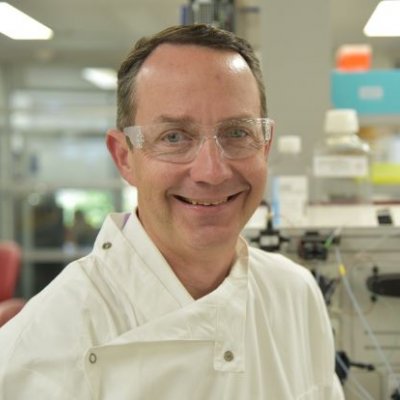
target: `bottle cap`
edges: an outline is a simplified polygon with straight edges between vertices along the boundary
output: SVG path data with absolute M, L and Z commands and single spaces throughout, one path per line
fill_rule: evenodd
M 324 129 L 326 133 L 356 133 L 359 129 L 359 125 L 357 113 L 354 109 L 333 109 L 327 111 L 325 117 L 325 127 Z
M 281 153 L 300 154 L 301 150 L 301 140 L 300 136 L 294 135 L 287 135 L 283 136 L 280 136 L 278 140 L 278 151 Z

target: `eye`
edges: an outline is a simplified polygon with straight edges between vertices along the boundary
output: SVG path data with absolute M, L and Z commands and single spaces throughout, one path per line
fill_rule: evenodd
M 160 137 L 160 141 L 165 144 L 173 144 L 171 145 L 177 144 L 181 144 L 185 142 L 190 140 L 190 136 L 186 133 L 184 131 L 174 130 L 172 131 L 166 132 Z
M 239 139 L 244 138 L 247 136 L 248 136 L 248 132 L 244 129 L 240 127 L 234 127 L 232 128 L 231 128 L 225 132 L 224 136 L 231 138 L 235 138 Z
M 221 139 L 228 140 L 247 140 L 252 138 L 253 136 L 251 129 L 245 126 L 241 125 L 235 125 L 233 126 L 229 126 L 225 127 L 220 131 L 220 135 Z

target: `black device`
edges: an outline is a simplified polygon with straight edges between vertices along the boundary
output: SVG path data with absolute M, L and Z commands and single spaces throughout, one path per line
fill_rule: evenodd
M 298 254 L 302 259 L 307 260 L 327 260 L 329 246 L 333 243 L 338 245 L 340 238 L 334 234 L 322 234 L 318 231 L 311 230 L 313 231 L 306 231 L 300 240 L 298 247 Z
M 373 271 L 373 275 L 369 276 L 366 281 L 366 284 L 369 291 L 377 295 L 393 297 L 400 297 L 400 273 L 390 273 L 380 274 L 378 269 L 376 266 Z
M 365 370 L 370 371 L 374 371 L 375 367 L 373 364 L 357 362 L 354 361 L 349 358 L 346 352 L 342 351 L 337 351 L 336 356 L 335 371 L 342 385 L 344 384 L 347 379 L 350 367 L 354 367 Z
M 273 223 L 273 215 L 270 204 L 264 201 L 261 204 L 267 207 L 268 212 L 266 224 L 266 228 L 260 231 L 258 236 L 255 241 L 260 249 L 271 252 L 279 251 L 283 242 L 288 242 L 289 239 L 281 235 L 280 231 L 274 228 Z
M 378 224 L 381 225 L 393 225 L 393 220 L 389 209 L 385 208 L 383 209 L 378 209 L 377 212 L 377 216 Z

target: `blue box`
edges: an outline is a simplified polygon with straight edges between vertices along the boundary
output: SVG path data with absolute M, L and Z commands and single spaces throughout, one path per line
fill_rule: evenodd
M 400 70 L 372 70 L 365 72 L 349 72 L 333 71 L 331 75 L 331 100 L 334 108 L 353 108 L 361 115 L 387 115 L 400 114 Z

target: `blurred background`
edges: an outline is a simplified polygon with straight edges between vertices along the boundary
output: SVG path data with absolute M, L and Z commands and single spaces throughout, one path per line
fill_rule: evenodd
M 115 74 L 119 64 L 137 39 L 173 24 L 196 22 L 207 22 L 234 31 L 249 40 L 261 58 L 266 81 L 269 113 L 277 122 L 277 135 L 294 134 L 300 136 L 303 144 L 300 156 L 305 169 L 309 163 L 314 143 L 322 134 L 324 113 L 330 108 L 343 106 L 333 101 L 332 77 L 338 66 L 338 51 L 347 44 L 367 45 L 369 51 L 368 62 L 363 68 L 395 71 L 400 63 L 400 45 L 398 37 L 368 38 L 363 32 L 363 28 L 377 4 L 377 0 L 337 0 L 329 2 L 311 0 L 288 6 L 277 1 L 230 1 L 130 0 L 72 0 L 68 2 L 50 0 L 16 1 L 7 2 L 53 30 L 48 40 L 15 40 L 0 33 L 0 238 L 17 240 L 24 249 L 24 262 L 36 264 L 36 282 L 32 284 L 31 268 L 26 268 L 21 290 L 28 297 L 37 292 L 70 259 L 88 250 L 106 214 L 114 210 L 130 210 L 135 206 L 136 198 L 135 190 L 126 186 L 118 176 L 104 145 L 105 131 L 115 125 Z M 378 151 L 377 158 L 396 163 L 399 151 L 399 114 L 380 112 L 361 114 L 361 127 Z M 400 198 L 397 184 L 375 186 L 376 197 L 395 201 Z M 89 80 L 95 73 L 104 75 L 100 81 Z M 271 164 L 278 155 L 273 150 Z M 39 280 L 41 268 L 45 276 Z
M 44 32 L 45 39 L 13 38 L 0 33 L 0 241 L 16 243 L 20 250 L 21 270 L 14 295 L 27 300 L 49 283 L 71 260 L 88 253 L 105 216 L 112 211 L 132 210 L 136 204 L 136 192 L 120 179 L 105 146 L 105 132 L 115 126 L 116 102 L 116 72 L 120 63 L 137 40 L 171 25 L 198 22 L 210 23 L 235 32 L 249 41 L 260 57 L 265 78 L 269 116 L 276 121 L 275 139 L 270 160 L 270 182 L 293 162 L 298 173 L 310 178 L 309 185 L 313 186 L 312 168 L 315 146 L 324 136 L 324 119 L 328 109 L 355 109 L 359 122 L 358 137 L 370 147 L 368 184 L 371 192 L 367 204 L 351 204 L 352 208 L 325 208 L 302 219 L 303 215 L 295 215 L 294 199 L 309 204 L 313 201 L 302 185 L 300 189 L 292 182 L 287 188 L 287 215 L 282 211 L 281 225 L 295 241 L 284 250 L 296 259 L 299 242 L 314 246 L 321 241 L 303 234 L 306 226 L 328 227 L 347 226 L 343 234 L 343 248 L 354 264 L 352 283 L 374 323 L 374 332 L 390 355 L 383 360 L 371 350 L 364 324 L 355 314 L 343 288 L 332 300 L 329 291 L 339 280 L 335 261 L 327 256 L 321 262 L 331 284 L 324 288 L 340 347 L 350 352 L 350 357 L 377 365 L 378 373 L 359 376 L 369 391 L 356 390 L 348 398 L 396 399 L 392 396 L 399 387 L 400 345 L 399 299 L 372 301 L 363 281 L 370 275 L 377 279 L 376 265 L 391 273 L 399 271 L 400 177 L 400 35 L 371 37 L 364 34 L 364 27 L 380 2 L 376 0 L 307 0 L 287 3 L 281 0 L 113 0 L 72 0 L 65 2 L 54 0 L 12 0 L 0 3 L 0 32 L 8 26 L 15 36 L 22 36 L 23 22 L 13 22 L 5 14 L 10 4 L 51 29 Z M 283 156 L 279 137 L 296 136 L 301 144 L 292 162 Z M 270 202 L 273 190 L 270 186 L 264 198 Z M 392 13 L 400 28 L 400 16 Z M 308 266 L 313 269 L 315 264 L 313 259 Z M 383 229 L 382 224 L 392 225 Z
M 136 198 L 135 190 L 126 186 L 118 176 L 104 145 L 105 131 L 115 125 L 115 74 L 119 64 L 136 40 L 175 23 L 206 22 L 234 31 L 249 40 L 261 58 L 266 81 L 269 113 L 277 122 L 277 135 L 293 134 L 301 136 L 303 145 L 300 157 L 307 169 L 315 141 L 322 135 L 324 113 L 329 108 L 342 106 L 333 102 L 332 73 L 337 70 L 338 52 L 343 45 L 360 44 L 369 46 L 369 65 L 365 68 L 395 70 L 400 64 L 400 45 L 398 37 L 370 38 L 363 33 L 363 28 L 377 4 L 377 0 L 337 0 L 329 2 L 310 0 L 289 7 L 277 1 L 234 1 L 130 0 L 73 0 L 66 2 L 47 0 L 28 1 L 17 0 L 2 4 L 11 5 L 50 28 L 52 32 L 48 40 L 16 40 L 0 33 L 0 238 L 17 240 L 24 249 L 24 262 L 36 264 L 36 283 L 32 285 L 32 276 L 26 275 L 20 290 L 28 297 L 37 292 L 70 259 L 88 250 L 106 214 L 114 210 L 130 210 L 135 206 Z M 368 114 L 363 115 L 365 132 L 378 143 L 380 157 L 392 160 L 398 152 L 399 114 Z M 376 193 L 392 200 L 400 197 L 397 186 L 390 185 L 383 189 L 378 184 Z M 97 82 L 90 79 L 96 74 L 103 74 Z M 273 150 L 271 164 L 278 154 Z M 44 270 L 44 277 L 40 281 L 40 269 Z

